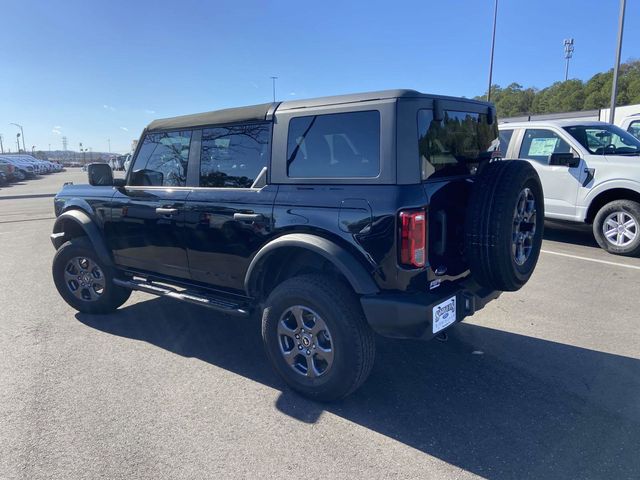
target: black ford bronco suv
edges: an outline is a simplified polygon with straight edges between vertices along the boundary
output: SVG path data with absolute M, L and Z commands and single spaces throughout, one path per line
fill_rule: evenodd
M 428 339 L 475 312 L 505 291 L 516 291 L 527 282 L 538 260 L 543 228 L 543 197 L 539 177 L 526 161 L 499 159 L 497 121 L 493 105 L 472 100 L 423 94 L 410 90 L 395 90 L 243 107 L 153 121 L 144 131 L 125 179 L 114 179 L 108 164 L 93 164 L 88 167 L 89 185 L 65 185 L 55 198 L 53 278 L 60 294 L 71 307 L 90 314 L 114 311 L 126 301 L 133 290 L 174 298 L 238 317 L 261 312 L 263 343 L 272 366 L 294 390 L 321 401 L 344 397 L 364 382 L 374 361 L 374 332 L 390 337 Z

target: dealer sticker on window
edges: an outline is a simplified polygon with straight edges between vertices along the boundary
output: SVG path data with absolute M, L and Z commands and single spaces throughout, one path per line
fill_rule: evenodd
M 433 307 L 433 320 L 432 324 L 433 328 L 433 333 L 436 333 L 442 330 L 456 321 L 456 298 L 455 296 Z

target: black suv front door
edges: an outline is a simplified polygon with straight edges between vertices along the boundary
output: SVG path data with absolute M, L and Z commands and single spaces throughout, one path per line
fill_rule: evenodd
M 127 186 L 118 189 L 112 200 L 111 219 L 106 228 L 107 239 L 117 264 L 139 270 L 175 277 L 190 278 L 184 237 L 185 217 L 185 205 L 191 189 L 186 187 L 187 171 L 192 131 L 175 131 L 173 132 L 147 133 L 127 177 Z
M 268 239 L 272 231 L 273 206 L 278 186 L 266 185 L 266 171 L 270 157 L 271 123 L 253 123 L 237 125 L 207 128 L 202 129 L 198 167 L 199 186 L 188 196 L 185 217 L 185 234 L 191 279 L 227 290 L 243 291 L 245 273 L 252 257 Z

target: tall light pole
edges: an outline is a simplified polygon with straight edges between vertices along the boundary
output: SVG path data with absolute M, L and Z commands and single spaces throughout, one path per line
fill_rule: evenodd
M 20 153 L 20 138 L 21 134 L 19 133 L 16 134 L 17 149 L 17 153 Z
M 566 60 L 565 77 L 564 81 L 566 82 L 568 79 L 569 66 L 569 62 L 572 57 L 574 50 L 574 38 L 564 39 L 564 56 Z
M 0 134 L 0 153 L 2 153 L 3 155 L 4 152 L 2 140 L 3 140 L 3 136 L 4 135 Z
M 613 125 L 615 118 L 615 114 L 617 91 L 618 75 L 619 71 L 623 34 L 624 23 L 626 4 L 626 0 L 620 0 L 619 24 L 618 31 L 618 36 L 616 56 L 613 78 L 609 122 Z
M 110 138 L 107 139 L 108 143 L 108 151 L 110 155 L 111 153 L 111 147 Z
M 497 16 L 498 4 L 498 0 L 495 0 L 494 5 L 494 13 L 492 34 L 491 51 L 490 55 L 489 76 L 488 82 L 487 101 L 488 102 L 490 101 L 491 95 L 492 78 L 494 57 L 495 41 L 496 32 Z
M 11 123 L 9 124 L 14 125 L 20 128 L 22 138 L 23 150 L 26 154 L 26 150 L 24 138 L 23 127 L 20 125 L 16 123 Z M 18 149 L 19 151 L 19 147 L 18 145 Z
M 279 78 L 276 76 L 271 76 L 272 81 L 273 99 L 274 104 L 276 100 L 276 80 Z

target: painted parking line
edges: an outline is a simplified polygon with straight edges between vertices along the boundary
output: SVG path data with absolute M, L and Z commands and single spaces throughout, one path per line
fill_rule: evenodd
M 556 255 L 575 259 L 587 261 L 614 266 L 633 269 L 636 270 L 640 270 L 640 266 L 630 265 L 602 260 L 586 257 L 575 255 L 557 252 L 541 249 L 541 253 Z

